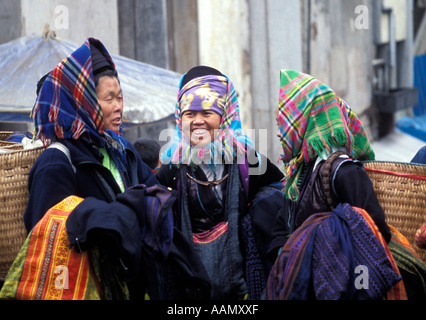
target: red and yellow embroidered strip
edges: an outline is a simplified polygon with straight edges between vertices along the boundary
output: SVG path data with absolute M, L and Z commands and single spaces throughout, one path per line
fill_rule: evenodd
M 32 232 L 27 255 L 21 279 L 16 296 L 19 299 L 32 300 L 78 300 L 85 299 L 87 294 L 88 283 L 90 276 L 90 264 L 87 252 L 79 253 L 74 249 L 70 249 L 66 231 L 66 220 L 71 212 L 83 199 L 73 196 L 67 198 L 49 210 L 44 217 L 36 226 Z

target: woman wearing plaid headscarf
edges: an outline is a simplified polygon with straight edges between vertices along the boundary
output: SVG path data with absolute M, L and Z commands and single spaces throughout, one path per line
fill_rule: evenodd
M 35 138 L 42 140 L 47 147 L 34 163 L 29 175 L 29 200 L 24 216 L 25 226 L 28 232 L 32 231 L 48 210 L 71 195 L 85 199 L 67 220 L 67 233 L 74 231 L 85 235 L 83 239 L 69 238 L 71 245 L 82 246 L 85 240 L 86 249 L 100 243 L 102 252 L 113 257 L 108 265 L 104 254 L 102 266 L 116 267 L 119 260 L 114 258 L 124 256 L 124 250 L 132 257 L 122 265 L 116 268 L 126 273 L 139 271 L 135 267 L 140 261 L 140 231 L 136 209 L 144 210 L 143 206 L 139 206 L 138 198 L 143 199 L 144 191 L 139 191 L 139 197 L 133 197 L 138 192 L 130 188 L 143 184 L 148 187 L 159 184 L 153 172 L 140 158 L 133 146 L 122 136 L 123 95 L 114 62 L 106 49 L 98 39 L 88 38 L 85 43 L 62 61 L 47 75 L 42 83 L 32 114 L 35 127 Z M 82 214 L 82 210 L 90 205 L 90 216 Z M 131 207 L 129 198 L 131 194 L 138 205 Z M 120 211 L 111 205 L 120 205 Z M 130 246 L 137 248 L 130 253 Z
M 289 210 L 282 210 L 281 222 L 275 231 L 275 248 L 281 247 L 291 233 L 301 225 L 310 215 L 330 209 L 324 196 L 315 197 L 321 187 L 319 179 L 315 185 L 311 182 L 313 176 L 317 176 L 323 162 L 333 153 L 337 151 L 343 151 L 346 155 L 340 156 L 341 162 L 332 183 L 333 189 L 339 202 L 345 202 L 357 207 L 365 209 L 372 217 L 387 242 L 390 240 L 390 232 L 385 220 L 384 212 L 378 201 L 373 188 L 372 183 L 360 162 L 355 160 L 374 160 L 375 156 L 366 133 L 359 119 L 351 109 L 333 90 L 310 75 L 291 70 L 281 70 L 281 79 L 277 117 L 278 130 L 277 135 L 281 142 L 283 150 L 281 158 L 284 164 L 285 177 L 283 183 L 284 192 L 287 198 L 286 206 Z
M 250 299 L 260 298 L 265 282 L 264 267 L 258 248 L 255 243 L 255 228 L 248 213 L 248 204 L 254 197 L 260 188 L 281 180 L 283 176 L 280 170 L 265 157 L 254 150 L 248 137 L 242 134 L 239 107 L 235 90 L 229 78 L 217 70 L 206 66 L 198 66 L 190 70 L 181 80 L 175 114 L 176 118 L 176 128 L 172 142 L 162 155 L 162 165 L 157 174 L 157 178 L 161 183 L 178 191 L 177 224 L 185 239 L 192 245 L 204 268 L 211 288 L 209 295 L 211 299 L 238 299 L 246 296 Z M 273 219 L 268 219 L 265 212 L 262 223 L 273 223 Z
M 31 230 L 49 208 L 71 195 L 81 196 L 85 198 L 90 196 L 111 201 L 120 193 L 131 186 L 144 183 L 150 186 L 158 183 L 149 167 L 141 161 L 132 144 L 125 139 L 122 134 L 123 95 L 114 62 L 103 44 L 98 39 L 88 38 L 85 43 L 56 66 L 44 79 L 32 113 L 35 129 L 35 138 L 43 141 L 47 148 L 34 164 L 29 177 L 29 201 L 24 217 L 27 232 Z
M 375 156 L 366 133 L 359 119 L 347 104 L 330 88 L 310 75 L 291 70 L 282 70 L 277 114 L 278 136 L 282 144 L 285 175 L 283 186 L 286 200 L 277 220 L 270 249 L 271 255 L 277 258 L 269 278 L 266 297 L 272 299 L 370 299 L 400 299 L 424 297 L 424 266 L 419 265 L 419 260 L 407 253 L 402 254 L 396 238 L 400 235 L 386 224 L 384 212 L 377 198 L 371 181 L 360 160 L 374 160 Z M 354 273 L 357 265 L 368 265 L 370 290 L 356 289 Z M 373 287 L 380 290 L 374 293 Z

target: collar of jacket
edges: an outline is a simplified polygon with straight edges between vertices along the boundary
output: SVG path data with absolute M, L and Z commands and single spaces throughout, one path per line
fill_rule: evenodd
M 98 169 L 93 171 L 98 175 L 98 178 L 102 178 L 101 182 L 104 186 L 108 184 L 104 180 L 106 176 L 99 176 L 99 172 L 107 172 L 111 179 L 108 179 L 109 183 L 115 182 L 113 177 L 109 170 L 105 168 L 102 164 L 103 156 L 99 150 L 96 146 L 83 141 L 68 139 L 64 140 L 57 140 L 68 148 L 70 153 L 72 161 L 75 167 L 86 165 L 93 166 Z M 136 157 L 134 151 L 130 148 L 126 148 L 127 158 L 131 159 L 128 165 L 129 170 L 134 170 L 136 167 Z M 131 185 L 134 181 L 134 172 L 124 172 L 122 176 L 124 180 L 125 185 Z
M 77 140 L 65 139 L 67 140 L 57 140 L 66 146 L 69 150 L 74 164 L 77 166 L 81 164 L 86 164 L 90 163 L 97 164 L 102 164 L 103 156 L 99 150 L 96 146 L 83 141 Z M 126 153 L 132 158 L 136 158 L 134 151 L 126 146 Z
M 66 146 L 70 152 L 72 160 L 75 166 L 78 166 L 82 164 L 92 163 L 93 164 L 102 164 L 103 157 L 97 147 L 89 144 L 83 141 L 67 139 L 65 140 L 57 140 Z

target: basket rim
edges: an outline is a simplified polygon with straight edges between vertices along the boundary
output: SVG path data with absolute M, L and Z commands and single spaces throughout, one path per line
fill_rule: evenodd
M 395 164 L 410 165 L 424 167 L 426 167 L 426 164 L 417 163 L 407 162 L 398 161 L 382 160 L 365 160 L 360 162 L 364 164 L 374 163 L 391 164 Z
M 42 149 L 46 149 L 47 148 L 43 146 L 39 146 L 39 147 L 24 149 L 15 149 L 17 150 L 9 149 L 12 151 L 9 151 L 6 153 L 3 154 L 11 155 L 11 154 L 27 152 L 28 153 L 32 152 L 39 151 Z

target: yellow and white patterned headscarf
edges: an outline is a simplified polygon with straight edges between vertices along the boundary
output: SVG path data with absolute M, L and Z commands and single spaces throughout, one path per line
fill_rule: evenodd
M 163 164 L 172 164 L 178 166 L 181 164 L 196 165 L 200 163 L 202 159 L 207 160 L 208 163 L 214 165 L 216 160 L 220 160 L 223 163 L 231 163 L 236 160 L 238 155 L 245 155 L 247 150 L 248 145 L 252 146 L 252 143 L 247 136 L 242 134 L 242 129 L 238 102 L 236 92 L 232 83 L 226 75 L 208 74 L 196 77 L 190 81 L 181 86 L 178 95 L 178 99 L 175 110 L 176 126 L 173 141 L 168 149 L 163 154 L 161 160 Z M 220 126 L 215 135 L 214 139 L 210 144 L 201 147 L 197 146 L 191 146 L 189 138 L 184 135 L 182 129 L 182 116 L 183 112 L 188 110 L 197 111 L 212 110 L 221 115 L 221 119 Z M 185 80 L 183 76 L 181 82 Z

